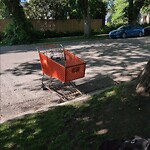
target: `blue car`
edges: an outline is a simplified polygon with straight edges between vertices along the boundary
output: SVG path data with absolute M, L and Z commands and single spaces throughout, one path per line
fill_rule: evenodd
M 139 36 L 140 37 L 144 35 L 144 28 L 138 26 L 134 26 L 128 25 L 126 26 L 122 26 L 115 30 L 113 30 L 110 32 L 109 33 L 109 37 L 112 38 L 119 38 L 134 37 L 138 37 Z

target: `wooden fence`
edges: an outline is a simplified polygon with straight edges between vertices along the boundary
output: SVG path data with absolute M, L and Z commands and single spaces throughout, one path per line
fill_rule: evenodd
M 83 20 L 70 19 L 68 20 L 31 20 L 32 23 L 35 28 L 36 29 L 44 31 L 49 30 L 53 31 L 62 32 L 68 31 L 70 32 L 79 31 L 83 31 L 83 27 L 84 23 Z M 102 20 L 100 19 L 95 19 L 91 20 L 91 29 L 100 29 L 100 28 L 102 25 Z M 5 28 L 10 21 L 11 20 L 4 19 L 6 20 L 0 20 L 0 32 L 3 32 Z

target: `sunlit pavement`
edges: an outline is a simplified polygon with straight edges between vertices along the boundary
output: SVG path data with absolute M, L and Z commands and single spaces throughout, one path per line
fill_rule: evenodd
M 146 63 L 150 57 L 150 38 L 148 37 L 141 37 L 143 38 L 138 38 L 118 39 L 110 39 L 98 41 L 93 41 L 85 43 L 79 43 L 79 45 L 70 46 L 69 48 L 75 53 L 85 60 L 87 64 L 86 75 L 87 76 L 83 79 L 89 80 L 92 78 L 102 75 L 106 75 L 111 77 L 114 81 L 119 82 L 129 81 L 130 80 L 136 77 Z
M 81 42 L 66 42 L 63 44 L 65 48 L 69 50 L 79 57 L 83 59 L 86 63 L 86 68 L 85 77 L 77 80 L 75 80 L 76 85 L 81 86 L 84 88 L 98 90 L 95 88 L 105 88 L 113 85 L 113 83 L 119 83 L 129 81 L 137 77 L 139 73 L 150 58 L 150 37 L 143 37 L 141 38 L 115 39 L 97 40 L 93 40 Z M 7 46 L 1 47 L 0 55 L 1 79 L 1 121 L 4 121 L 13 117 L 20 114 L 32 113 L 32 112 L 42 108 L 47 105 L 56 105 L 56 102 L 59 97 L 57 96 L 55 92 L 50 92 L 41 90 L 41 81 L 42 73 L 40 65 L 38 53 L 36 49 L 39 45 L 29 45 L 11 46 Z M 94 84 L 91 86 L 89 85 Z

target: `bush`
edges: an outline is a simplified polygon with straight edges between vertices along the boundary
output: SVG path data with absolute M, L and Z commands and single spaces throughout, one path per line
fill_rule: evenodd
M 31 25 L 31 28 L 29 23 L 28 25 L 30 26 L 24 27 L 22 26 L 24 25 L 18 25 L 16 22 L 12 21 L 6 28 L 4 32 L 4 40 L 2 40 L 6 43 L 11 44 L 9 45 L 18 44 L 22 44 L 31 43 L 37 40 L 40 37 L 36 34 L 39 33 L 35 31 L 32 27 Z
M 4 37 L 4 33 L 2 32 L 0 32 L 0 41 L 2 41 Z
M 63 37 L 74 36 L 78 36 L 83 35 L 83 33 L 82 31 L 70 32 L 69 31 L 65 32 L 60 32 L 47 30 L 45 31 L 36 30 L 32 28 L 31 29 L 29 25 L 27 28 L 22 28 L 22 26 L 18 26 L 13 22 L 11 22 L 6 28 L 2 37 L 0 33 L 0 38 L 1 40 L 3 36 L 3 42 L 11 45 L 16 44 L 26 44 L 36 42 L 40 39 L 50 38 Z
M 83 35 L 83 32 L 77 31 L 79 32 L 72 32 L 66 31 L 68 32 L 61 32 L 53 31 L 47 30 L 49 31 L 44 31 L 44 38 L 48 38 L 61 37 L 74 36 Z
M 79 31 L 73 32 L 66 31 L 68 32 L 60 32 L 47 30 L 45 31 L 36 31 L 36 33 L 35 33 L 38 38 L 38 39 L 51 38 L 61 37 L 76 36 L 83 35 L 83 32 Z
M 123 24 L 115 24 L 111 25 L 106 25 L 98 30 L 93 30 L 92 33 L 95 34 L 107 34 L 111 31 L 117 29 L 119 27 L 125 25 Z

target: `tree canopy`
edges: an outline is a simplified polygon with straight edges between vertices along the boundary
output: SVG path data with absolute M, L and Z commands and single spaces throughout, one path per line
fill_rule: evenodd
M 149 13 L 150 11 L 150 0 L 145 0 L 144 3 L 143 7 L 142 8 L 142 12 L 145 13 Z
M 11 22 L 6 28 L 5 33 L 4 31 L 5 40 L 8 43 L 13 44 L 28 43 L 34 41 L 36 37 L 34 34 L 34 30 L 32 25 L 31 24 L 26 18 L 23 10 L 21 5 L 20 4 L 20 0 L 2 0 L 3 5 L 5 9 L 5 13 L 6 11 L 8 15 L 11 20 Z
M 112 18 L 112 22 L 115 23 L 121 23 L 136 24 L 139 20 L 138 21 L 139 17 L 139 16 L 141 9 L 146 12 L 147 11 L 148 13 L 149 8 L 150 0 L 115 0 L 113 4 L 112 10 L 113 8 Z
M 0 0 L 0 19 L 2 19 L 5 12 L 4 9 L 5 11 L 4 7 L 4 5 L 2 1 L 3 0 Z
M 104 17 L 106 13 L 106 4 L 101 0 L 55 0 L 57 1 L 51 0 L 30 0 L 28 4 L 27 2 L 24 7 L 25 12 L 27 16 L 27 18 L 38 19 L 69 19 L 67 18 L 74 19 L 79 19 L 83 18 L 83 14 L 85 11 L 87 6 L 86 6 L 88 3 L 89 12 L 90 16 L 95 19 L 104 18 Z
M 84 32 L 85 36 L 89 36 L 91 27 L 90 26 L 90 18 L 96 19 L 105 18 L 106 10 L 106 3 L 105 3 L 101 0 L 55 0 L 57 1 L 49 0 L 30 0 L 29 3 L 26 3 L 24 8 L 26 16 L 31 19 L 64 19 L 82 19 L 83 17 L 84 23 Z
M 126 11 L 128 4 L 126 0 L 116 0 L 114 3 L 114 13 L 112 15 L 112 22 L 114 23 L 121 24 L 127 22 L 127 9 Z
M 61 19 L 59 18 L 63 19 L 68 15 L 65 13 L 67 10 L 66 0 L 54 0 L 56 1 L 50 0 L 30 0 L 32 1 L 28 1 L 30 2 L 25 4 L 24 8 L 27 18 L 38 19 L 52 19 L 50 18 L 57 19 Z

